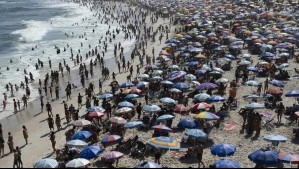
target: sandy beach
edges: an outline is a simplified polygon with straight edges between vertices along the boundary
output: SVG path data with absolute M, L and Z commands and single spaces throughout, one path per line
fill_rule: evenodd
M 263 136 L 270 134 L 278 134 L 287 137 L 288 141 L 280 144 L 278 148 L 279 154 L 284 154 L 288 153 L 299 154 L 298 141 L 294 140 L 293 129 L 299 126 L 294 123 L 289 126 L 289 116 L 283 115 L 281 124 L 277 122 L 275 110 L 266 109 L 258 110 L 258 112 L 270 112 L 268 119 L 272 119 L 271 123 L 267 129 L 262 124 L 260 135 L 257 137 L 247 134 L 246 130 L 242 129 L 243 120 L 242 116 L 237 112 L 251 102 L 244 99 L 244 97 L 256 92 L 257 88 L 244 85 L 239 82 L 235 99 L 237 100 L 237 109 L 229 111 L 229 115 L 220 124 L 219 128 L 214 127 L 208 136 L 208 140 L 204 144 L 203 162 L 207 168 L 221 158 L 212 155 L 210 148 L 214 145 L 224 143 L 235 145 L 237 150 L 233 156 L 222 158 L 232 160 L 239 163 L 242 168 L 252 168 L 256 165 L 248 159 L 248 155 L 257 149 L 269 146 L 271 143 L 264 141 Z M 23 167 L 31 167 L 36 160 L 44 158 L 57 158 L 52 149 L 49 137 L 50 132 L 47 121 L 48 115 L 47 111 L 40 112 L 40 103 L 39 99 L 28 104 L 28 109 L 19 112 L 11 116 L 1 120 L 2 127 L 5 144 L 5 156 L 0 159 L 0 168 L 13 168 L 13 154 L 8 154 L 9 150 L 7 144 L 7 133 L 11 132 L 13 136 L 14 146 L 20 146 L 22 154 Z M 59 114 L 62 122 L 62 130 L 55 132 L 56 140 L 56 149 L 60 149 L 64 148 L 66 141 L 65 132 L 73 127 L 71 124 L 67 125 L 64 112 L 63 101 L 66 101 L 66 94 L 64 90 L 69 82 L 76 84 L 78 88 L 72 90 L 71 100 L 67 101 L 68 106 L 73 105 L 78 108 L 77 98 L 78 94 L 84 95 L 83 100 L 85 104 L 85 89 L 80 83 L 80 78 L 78 75 L 78 67 L 73 67 L 69 76 L 65 69 L 64 77 L 59 76 L 60 99 L 52 101 L 52 98 L 46 97 L 43 99 L 45 104 L 49 101 L 51 102 L 53 115 Z M 170 17 L 159 17 L 155 23 L 151 23 L 150 16 L 155 13 L 142 9 L 139 11 L 148 12 L 145 22 L 147 26 L 151 26 L 153 30 L 158 32 L 155 42 L 148 40 L 145 50 L 145 55 L 152 57 L 152 49 L 154 48 L 156 58 L 165 46 L 165 42 L 176 35 L 175 29 L 184 28 L 183 25 L 172 25 Z M 198 168 L 198 161 L 196 155 L 183 160 L 178 158 L 182 153 L 187 151 L 188 146 L 182 146 L 179 151 L 167 151 L 161 158 L 161 164 L 170 168 L 187 168 L 189 167 Z M 119 73 L 116 61 L 121 61 L 118 56 L 104 61 L 106 65 L 108 61 L 110 65 L 110 78 L 104 81 L 102 92 L 110 92 L 112 88 L 108 85 L 112 82 L 111 72 L 115 72 L 117 81 L 121 84 L 127 81 L 127 76 L 131 73 L 128 71 Z M 298 89 L 298 79 L 288 79 L 283 89 L 284 93 L 282 96 L 283 103 L 285 107 L 292 106 L 297 103 L 294 97 L 285 97 L 284 94 L 288 91 Z M 124 157 L 119 160 L 118 167 L 132 167 L 143 162 L 155 160 L 153 155 L 146 155 L 144 159 L 131 158 L 129 154 L 125 154 Z M 85 81 L 86 87 L 90 83 L 94 83 L 96 96 L 100 96 L 99 92 L 98 81 L 103 78 L 101 68 L 98 64 L 93 67 L 94 75 Z M 145 142 L 152 137 L 153 131 L 140 131 L 136 129 L 126 131 L 124 138 L 126 140 L 138 134 L 139 140 Z M 136 67 L 141 64 L 137 55 L 133 62 L 130 58 L 134 45 L 124 53 L 125 61 L 130 61 L 133 66 L 134 70 L 132 81 L 136 76 Z M 238 62 L 232 62 L 230 71 L 226 71 L 223 75 L 229 82 L 235 80 L 235 71 L 238 66 Z M 293 70 L 299 66 L 295 59 L 289 59 L 289 65 L 286 69 L 291 77 L 299 75 Z M 171 126 L 177 126 L 180 120 L 187 117 L 194 118 L 197 114 L 183 115 L 176 113 Z M 170 136 L 180 142 L 184 135 L 183 131 L 170 132 Z M 22 129 L 23 124 L 27 127 L 29 135 L 29 144 L 25 145 Z M 91 160 L 92 166 L 97 168 L 106 167 L 100 160 L 101 154 L 99 158 Z M 161 25 L 170 27 L 167 40 L 165 32 L 158 30 Z M 258 55 L 251 55 L 252 65 L 256 65 L 260 61 Z M 84 104 L 79 113 L 80 117 L 86 114 Z M 110 7 L 114 4 L 120 5 L 123 2 L 114 2 L 109 5 L 109 1 L 103 3 Z M 264 84 L 265 78 L 260 77 L 256 77 L 255 80 Z M 233 129 L 229 131 L 224 130 L 226 125 L 234 125 Z M 218 111 L 223 103 L 213 103 Z M 189 108 L 193 107 L 193 99 L 189 99 L 188 106 Z M 229 95 L 229 86 L 223 97 L 228 99 Z M 145 99 L 143 97 L 137 100 L 145 106 Z M 107 134 L 99 133 L 99 140 L 102 140 Z M 113 41 L 109 46 L 109 51 L 113 54 Z M 115 146 L 110 146 L 104 149 L 106 152 L 115 148 Z M 151 102 L 151 104 L 161 105 L 157 99 Z M 249 53 L 248 50 L 243 48 L 240 53 Z M 139 7 L 131 6 L 131 10 L 139 10 Z M 141 75 L 145 70 L 145 66 L 140 69 Z M 162 32 L 163 36 L 160 44 L 159 36 Z M 33 85 L 38 89 L 38 80 Z M 137 121 L 137 115 L 130 120 Z M 102 147 L 99 141 L 96 145 Z M 285 163 L 286 168 L 291 166 Z M 102 118 L 108 120 L 106 115 Z M 85 63 L 89 65 L 89 60 Z M 70 60 L 70 65 L 74 65 Z M 128 7 L 126 4 L 125 12 Z M 96 56 L 91 58 L 95 60 Z M 120 54 L 118 49 L 117 54 Z

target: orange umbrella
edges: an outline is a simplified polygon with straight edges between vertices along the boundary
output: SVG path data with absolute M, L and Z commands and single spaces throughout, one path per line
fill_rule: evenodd
M 279 88 L 272 88 L 266 91 L 267 94 L 276 95 L 282 95 L 283 93 L 283 91 Z
M 195 56 L 195 58 L 202 59 L 206 59 L 207 57 L 201 54 L 199 54 Z
M 269 41 L 268 44 L 272 45 L 276 45 L 279 44 L 275 41 Z

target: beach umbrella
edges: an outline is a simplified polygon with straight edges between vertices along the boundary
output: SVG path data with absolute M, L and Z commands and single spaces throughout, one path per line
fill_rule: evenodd
M 123 157 L 124 155 L 123 153 L 116 151 L 111 151 L 106 153 L 100 158 L 103 160 L 109 162 L 114 162 L 114 161 L 119 159 Z
M 195 61 L 194 61 L 192 62 L 187 62 L 183 65 L 190 67 L 196 66 L 200 63 Z
M 187 74 L 185 71 L 174 71 L 170 73 L 169 72 L 168 77 L 170 81 L 174 80 L 179 79 Z
M 249 155 L 248 158 L 252 161 L 258 164 L 263 165 L 273 165 L 278 163 L 278 155 L 277 153 L 273 151 L 258 150 L 254 152 Z
M 181 119 L 177 126 L 179 127 L 177 128 L 184 128 L 185 130 L 185 128 L 189 129 L 193 129 L 197 127 L 198 126 L 195 122 L 194 120 L 190 119 L 183 119 L 182 121 Z
M 161 111 L 161 108 L 159 106 L 155 105 L 146 105 L 143 107 L 143 111 L 149 113 L 156 113 Z
M 203 102 L 202 103 L 198 103 L 193 106 L 193 110 L 205 110 L 211 108 L 211 105 L 207 103 Z
M 88 112 L 106 112 L 104 111 L 106 110 L 101 107 L 98 106 L 94 106 L 89 108 L 85 111 Z
M 174 83 L 170 81 L 164 80 L 166 81 L 161 81 L 161 84 L 164 85 L 173 85 Z
M 154 76 L 159 76 L 163 74 L 163 71 L 161 70 L 154 70 L 152 74 Z
M 250 104 L 245 106 L 246 109 L 264 109 L 265 107 L 265 105 L 263 104 L 256 103 L 252 103 Z
M 214 68 L 211 70 L 216 71 L 222 73 L 226 72 L 220 68 Z
M 147 74 L 142 74 L 137 77 L 140 79 L 147 79 L 151 77 Z
M 199 69 L 201 70 L 196 70 L 195 73 L 195 75 L 203 75 L 207 73 L 207 70 L 205 70 Z
M 92 124 L 91 122 L 87 120 L 81 119 L 82 120 L 78 120 L 73 122 L 73 126 L 77 127 L 81 127 L 88 126 Z
M 260 54 L 260 57 L 263 58 L 271 58 L 275 56 L 275 54 L 268 52 L 262 52 L 264 53 Z
M 239 61 L 238 65 L 243 66 L 250 65 L 252 63 L 249 61 L 244 60 L 240 62 Z
M 101 112 L 88 112 L 87 115 L 88 118 L 100 118 L 104 116 L 105 114 Z
M 266 141 L 279 143 L 280 142 L 286 142 L 288 139 L 286 137 L 279 135 L 268 135 L 264 136 L 264 138 L 265 142 Z
M 125 129 L 130 129 L 137 128 L 143 125 L 143 122 L 139 121 L 133 121 L 129 122 L 126 124 L 124 126 Z
M 270 84 L 274 86 L 283 88 L 285 85 L 282 81 L 276 80 L 272 80 L 268 82 L 270 83 L 268 84 Z
M 119 109 L 114 113 L 118 114 L 122 114 L 129 113 L 133 111 L 133 109 L 128 107 L 124 107 Z
M 236 59 L 235 56 L 234 56 L 230 54 L 226 54 L 225 57 L 226 58 L 230 59 L 231 60 L 235 60 Z
M 183 105 L 178 105 L 174 108 L 174 112 L 179 113 L 186 113 L 190 111 L 190 108 L 186 107 Z
M 201 130 L 199 129 L 186 129 L 185 131 L 185 135 L 193 139 L 205 141 L 204 140 L 208 139 L 207 138 L 207 134 Z
M 125 101 L 121 102 L 118 104 L 119 109 L 120 108 L 126 107 L 133 108 L 134 108 L 134 105 L 132 103 Z
M 221 157 L 225 157 L 234 155 L 234 154 L 236 151 L 236 147 L 232 145 L 228 144 L 220 144 L 213 146 L 211 149 L 211 153 L 216 156 Z
M 196 90 L 205 90 L 216 89 L 218 86 L 216 84 L 210 83 L 204 83 L 200 84 L 200 85 L 196 87 Z
M 161 98 L 159 101 L 164 104 L 171 105 L 175 105 L 176 103 L 176 101 L 170 98 L 166 97 L 165 98 Z
M 108 146 L 119 143 L 121 141 L 121 137 L 117 135 L 112 135 L 104 137 L 102 141 L 101 142 L 102 145 L 107 146 Z
M 288 63 L 284 63 L 280 65 L 279 64 L 278 68 L 283 69 L 290 66 L 289 65 Z
M 133 83 L 129 82 L 124 82 L 126 83 L 122 83 L 119 87 L 119 88 L 123 88 L 134 87 L 135 85 Z
M 154 126 L 150 129 L 154 129 L 156 131 L 171 131 L 173 130 L 164 125 L 157 125 L 155 126 Z
M 227 160 L 219 160 L 214 164 L 215 168 L 241 168 L 239 164 L 233 161 Z
M 151 78 L 151 80 L 156 81 L 162 81 L 163 79 L 163 78 L 159 76 L 155 76 Z
M 59 164 L 55 159 L 47 158 L 43 159 L 41 159 L 35 162 L 34 161 L 33 168 L 58 168 Z
M 174 138 L 168 137 L 153 137 L 155 138 L 148 139 L 146 145 L 147 145 L 154 148 L 158 148 L 164 150 L 179 150 L 180 148 L 180 143 L 175 140 Z
M 194 85 L 197 85 L 195 87 L 201 84 L 197 81 L 192 81 L 191 83 Z M 193 87 L 194 87 L 195 86 L 193 86 Z
M 163 115 L 158 117 L 157 120 L 158 121 L 164 121 L 171 120 L 175 118 L 173 115 L 168 115 L 170 114 L 166 115 Z
M 195 76 L 191 74 L 187 74 L 184 78 L 185 78 L 185 80 L 189 81 L 193 81 L 197 79 L 196 76 Z
M 112 117 L 108 120 L 112 123 L 114 123 L 118 125 L 124 125 L 128 122 L 126 120 L 121 117 Z
M 135 94 L 130 94 L 126 96 L 125 99 L 128 100 L 139 98 L 139 95 Z
M 137 89 L 131 89 L 129 92 L 129 94 L 135 94 L 139 95 L 143 92 L 141 90 Z
M 204 50 L 201 48 L 197 48 L 193 47 L 195 48 L 189 48 L 188 50 L 189 52 L 198 53 L 202 52 Z
M 285 155 L 281 155 L 277 158 L 283 163 L 292 164 L 299 164 L 299 155 L 287 154 Z
M 250 59 L 251 57 L 251 55 L 246 53 L 247 54 L 241 54 L 240 57 L 246 59 Z
M 258 72 L 258 68 L 250 66 L 251 67 L 247 67 L 247 70 L 257 73 Z
M 72 136 L 72 140 L 85 140 L 92 136 L 92 133 L 88 131 L 80 131 L 76 133 Z
M 266 91 L 267 94 L 276 95 L 282 95 L 283 93 L 283 91 L 279 88 L 272 88 Z
M 198 114 L 195 118 L 196 119 L 201 119 L 212 120 L 216 120 L 220 119 L 218 116 L 212 113 L 206 112 L 202 112 Z
M 190 53 L 182 53 L 178 55 L 181 57 L 190 57 Z
M 299 90 L 290 90 L 292 91 L 288 91 L 285 95 L 287 97 L 299 97 Z
M 207 99 L 211 97 L 211 96 L 205 93 L 200 93 L 202 94 L 198 94 L 194 96 L 194 99 L 198 101 L 203 102 L 207 100 Z
M 222 102 L 226 101 L 226 99 L 220 96 L 213 96 L 209 98 L 205 101 L 212 103 L 213 102 Z
M 212 71 L 212 68 L 208 65 L 206 64 L 202 66 L 201 70 L 210 71 Z
M 219 78 L 221 79 L 216 80 L 216 84 L 219 85 L 222 83 L 223 84 L 227 84 L 229 82 L 228 79 L 224 78 Z
M 183 91 L 186 90 L 188 90 L 190 88 L 187 84 L 180 82 L 181 83 L 177 83 L 173 85 L 172 86 L 172 87 Z
M 110 100 L 112 97 L 113 99 L 113 94 L 107 93 L 102 94 L 100 97 L 99 95 L 99 99 L 103 99 Z
M 145 162 L 141 164 L 135 166 L 134 168 L 162 168 L 162 166 L 153 162 Z
M 89 145 L 85 142 L 80 140 L 72 140 L 68 142 L 65 144 L 69 147 L 84 148 L 88 146 Z
M 148 86 L 149 83 L 147 82 L 142 81 L 140 82 L 135 86 L 139 89 L 143 89 L 147 86 Z
M 252 80 L 250 80 L 244 83 L 248 86 L 257 86 L 261 84 L 262 83 Z
M 174 88 L 173 88 L 169 90 L 170 92 L 175 93 L 182 93 L 182 91 L 178 89 Z
M 260 96 L 256 95 L 248 95 L 250 96 L 246 96 L 245 99 L 257 99 L 262 98 Z
M 66 164 L 66 168 L 84 168 L 91 163 L 87 160 L 82 158 L 76 158 L 78 159 L 74 159 L 70 161 Z
M 100 148 L 101 147 L 95 146 L 90 146 L 88 147 L 87 147 L 83 150 L 80 152 L 80 158 L 86 159 L 89 160 L 93 159 L 98 157 L 102 151 Z

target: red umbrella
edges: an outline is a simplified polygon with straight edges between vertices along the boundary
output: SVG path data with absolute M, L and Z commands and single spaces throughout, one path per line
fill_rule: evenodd
M 179 113 L 186 113 L 190 111 L 190 109 L 189 108 L 182 105 L 177 105 L 174 110 L 174 112 Z
M 283 93 L 283 91 L 279 88 L 272 88 L 266 91 L 267 94 L 276 95 L 282 95 Z
M 103 117 L 105 114 L 101 112 L 92 112 L 88 113 L 87 117 L 90 118 L 92 118 Z
M 142 91 L 138 89 L 131 89 L 133 90 L 129 91 L 129 94 L 138 94 L 142 93 Z
M 198 103 L 193 106 L 193 110 L 205 110 L 211 108 L 211 105 L 208 104 L 204 102 L 200 103 Z
M 218 38 L 216 37 L 211 37 L 207 40 L 212 41 L 218 41 Z

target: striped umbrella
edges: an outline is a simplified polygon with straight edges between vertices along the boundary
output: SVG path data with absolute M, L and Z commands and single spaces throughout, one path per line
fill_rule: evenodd
M 200 103 L 198 103 L 193 106 L 193 110 L 205 110 L 211 108 L 211 105 L 208 104 L 204 102 Z
M 107 146 L 108 146 L 119 143 L 121 141 L 121 137 L 117 135 L 109 135 L 111 136 L 106 136 L 101 142 L 102 145 Z
M 112 123 L 114 123 L 118 125 L 125 125 L 127 122 L 127 120 L 126 120 L 121 117 L 112 117 L 108 120 Z
M 77 127 L 81 127 L 88 126 L 92 124 L 91 122 L 87 120 L 81 119 L 82 120 L 78 120 L 73 122 L 73 126 Z
M 168 137 L 156 137 L 149 139 L 146 144 L 151 147 L 157 148 L 165 150 L 179 150 L 180 148 L 180 143 L 175 140 L 175 139 Z
M 116 151 L 111 151 L 106 153 L 100 158 L 103 160 L 109 162 L 114 162 L 114 161 L 119 159 L 123 157 L 124 155 L 123 153 Z
M 85 140 L 92 136 L 92 133 L 88 131 L 80 131 L 76 133 L 72 136 L 72 140 Z
M 202 112 L 198 114 L 195 118 L 196 119 L 200 119 L 213 120 L 217 120 L 220 118 L 218 116 L 212 113 L 206 112 Z
M 80 140 L 72 140 L 68 142 L 65 144 L 69 147 L 83 148 L 88 146 L 89 145 L 85 142 Z
M 90 146 L 88 147 L 87 147 L 83 150 L 80 152 L 80 158 L 86 159 L 89 160 L 93 159 L 98 157 L 102 151 L 100 148 L 101 147 L 95 146 Z
M 154 126 L 150 129 L 154 129 L 156 131 L 171 131 L 173 130 L 164 125 L 157 125 L 155 126 Z
M 283 155 L 280 155 L 278 158 L 281 162 L 289 164 L 299 164 L 299 155 L 287 154 Z

